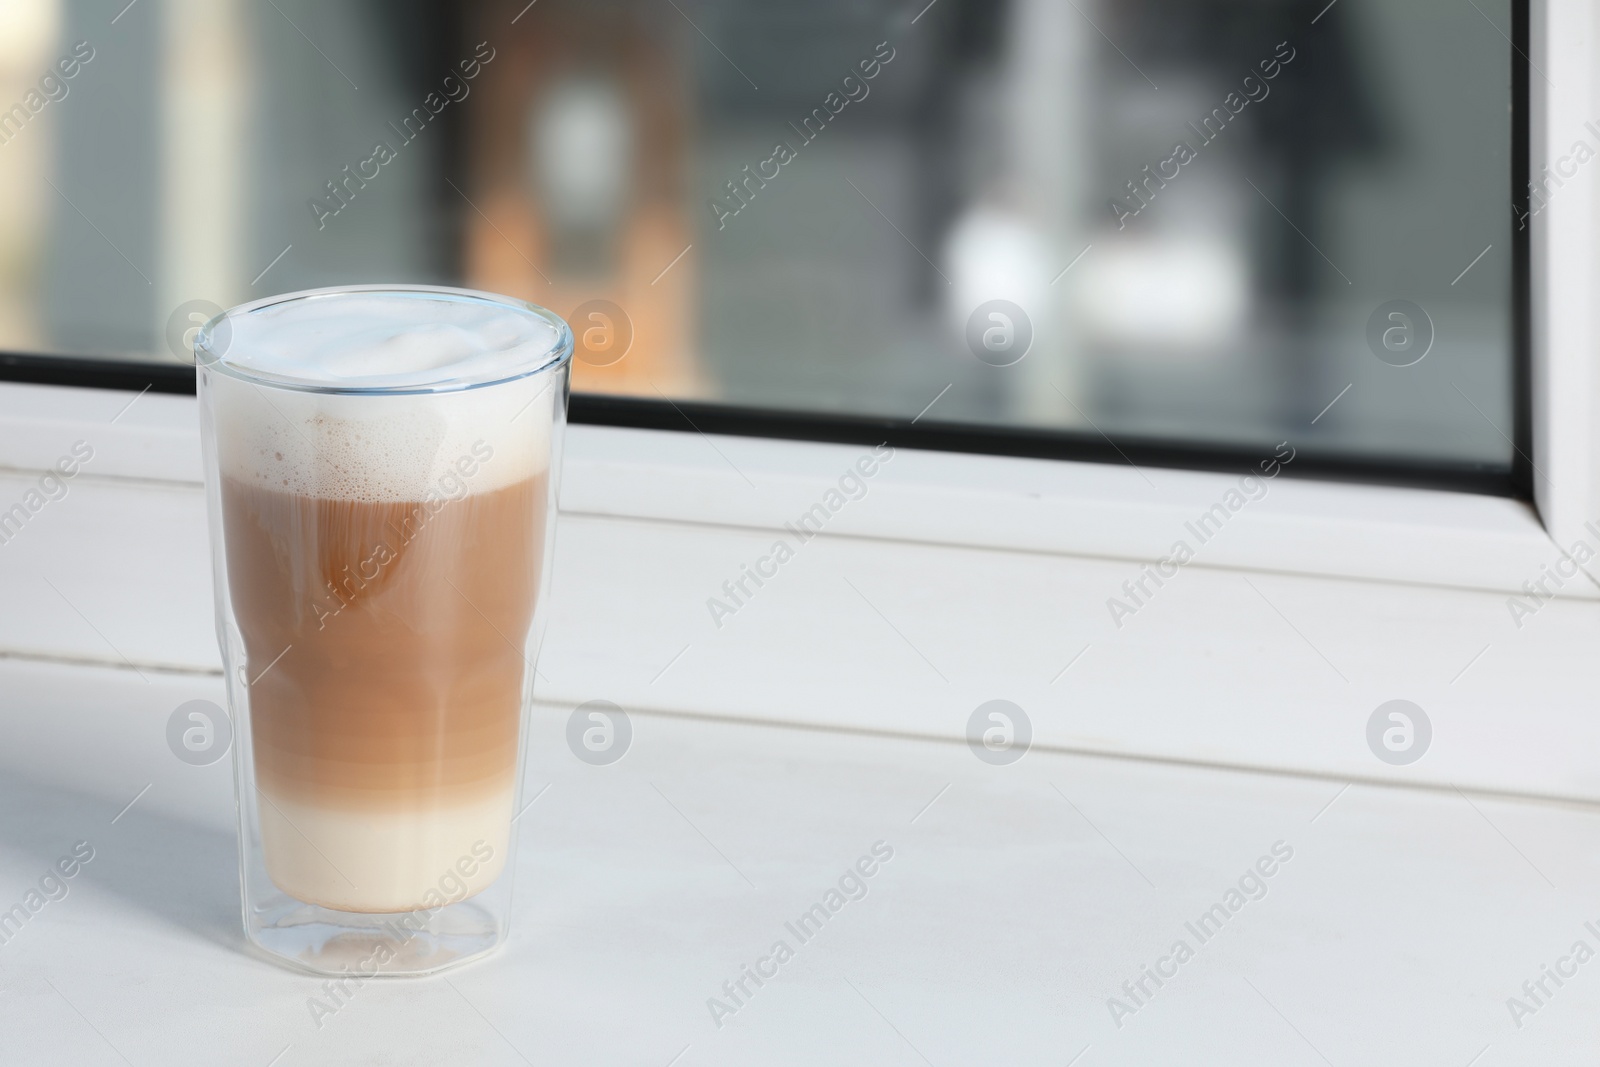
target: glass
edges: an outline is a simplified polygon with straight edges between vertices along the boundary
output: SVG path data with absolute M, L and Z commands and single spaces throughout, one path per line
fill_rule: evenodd
M 551 552 L 572 333 L 554 314 L 515 300 L 455 289 L 364 286 L 299 293 L 239 306 L 207 323 L 195 343 L 219 639 L 234 730 L 244 924 L 249 941 L 274 957 L 318 974 L 421 974 L 493 951 L 507 933 L 523 755 Z
M 1513 277 L 1524 213 L 1513 210 L 1513 0 L 938 0 L 729 0 L 355 4 L 178 0 L 128 9 L 108 31 L 104 11 L 88 4 L 26 0 L 0 15 L 0 107 L 38 90 L 39 111 L 0 130 L 0 348 L 170 358 L 204 311 L 267 292 L 381 277 L 507 292 L 557 309 L 577 330 L 576 390 L 809 412 L 1263 451 L 1288 437 L 1302 456 L 1508 471 L 1515 437 Z M 1536 198 L 1569 195 L 1551 178 Z

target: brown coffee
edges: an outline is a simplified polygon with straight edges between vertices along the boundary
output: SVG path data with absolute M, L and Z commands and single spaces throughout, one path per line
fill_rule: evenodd
M 525 657 L 543 562 L 547 473 L 482 490 L 407 502 L 320 498 L 224 476 L 221 487 L 228 580 L 247 665 L 252 745 L 267 870 L 280 889 L 301 900 L 349 911 L 390 912 L 425 906 L 443 876 L 462 877 L 474 893 L 496 877 L 507 850 L 517 767 L 520 712 L 533 672 Z

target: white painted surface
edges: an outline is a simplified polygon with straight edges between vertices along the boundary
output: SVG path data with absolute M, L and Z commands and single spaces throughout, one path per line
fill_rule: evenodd
M 1259 476 L 1271 450 L 1252 469 L 1226 474 L 899 449 L 826 526 L 827 532 L 902 541 L 1011 549 L 1049 554 L 1154 561 L 1170 554 L 1180 539 L 1196 550 L 1198 565 L 1510 591 L 1560 556 L 1530 507 L 1516 501 L 1486 496 Z M 775 529 L 797 522 L 870 448 L 581 426 L 571 428 L 562 503 L 566 512 Z M 1565 595 L 1600 596 L 1593 584 L 1573 582 Z M 1208 526 L 1200 527 L 1202 516 L 1229 503 Z M 1589 534 L 1591 545 L 1600 550 L 1600 535 Z
M 94 457 L 83 470 L 93 476 L 200 484 L 204 481 L 200 458 L 197 402 L 194 397 L 112 390 L 82 389 L 0 382 L 0 468 L 39 472 L 53 467 L 81 440 L 94 449 Z
M 1600 962 L 1590 961 L 1518 1029 L 1505 1002 L 1580 939 L 1600 947 L 1583 923 L 1600 920 L 1600 822 L 1593 807 L 1373 785 L 1031 752 L 1009 768 L 981 764 L 964 745 L 635 715 L 632 749 L 611 768 L 583 765 L 563 745 L 564 708 L 536 712 L 528 787 L 549 789 L 522 818 L 514 934 L 503 953 L 448 978 L 361 985 L 319 1029 L 307 998 L 330 999 L 317 982 L 245 954 L 238 928 L 238 895 L 227 764 L 190 768 L 166 752 L 161 730 L 177 700 L 216 693 L 215 679 L 140 681 L 132 672 L 7 663 L 0 737 L 0 906 L 9 907 L 78 839 L 92 842 L 96 858 L 0 952 L 0 1059 L 12 1063 L 131 1064 L 348 1064 L 669 1064 L 938 1064 L 1131 1064 L 1411 1064 L 1548 1065 L 1587 1062 L 1600 998 Z M 805 945 L 785 929 L 879 840 L 895 856 Z M 1206 944 L 1186 929 L 1281 840 L 1294 853 Z M 718 1030 L 705 1002 L 783 938 L 796 954 Z M 1106 1001 L 1182 938 L 1196 953 L 1118 1029 Z M 147 784 L 151 787 L 114 825 L 110 820 Z
M 1306 480 L 1280 476 L 1241 489 L 1241 472 L 1226 474 L 899 449 L 826 524 L 828 534 L 1141 561 L 1158 561 L 1183 539 L 1197 552 L 1196 565 L 1516 592 L 1562 555 L 1528 505 L 1502 498 Z M 780 530 L 821 501 L 871 448 L 582 425 L 568 428 L 561 503 L 565 513 Z M 193 398 L 0 383 L 0 467 L 23 472 L 50 468 L 80 440 L 96 451 L 84 470 L 91 478 L 201 484 L 197 415 Z M 1571 582 L 1559 594 L 1600 600 L 1594 583 Z M 1563 545 L 1580 535 L 1600 550 L 1600 535 L 1586 533 L 1579 524 Z M 1202 515 L 1221 505 L 1223 516 L 1197 532 Z M 14 498 L 0 494 L 0 509 Z
M 776 533 L 728 526 L 568 514 L 561 521 L 541 697 L 569 705 L 601 697 L 631 708 L 940 737 L 960 737 L 970 712 L 986 699 L 1011 699 L 1029 711 L 1040 743 L 1070 749 L 1378 778 L 1394 774 L 1366 749 L 1364 723 L 1378 705 L 1393 698 L 1416 701 L 1434 721 L 1434 746 L 1410 773 L 1428 780 L 1526 794 L 1600 798 L 1600 720 L 1591 709 L 1600 685 L 1600 612 L 1590 599 L 1557 600 L 1514 620 L 1504 593 L 1234 570 L 1191 564 L 1116 626 L 1106 603 L 1141 575 L 1137 562 L 825 534 L 806 543 L 732 615 L 713 620 L 708 599 L 732 603 L 723 586 L 771 550 Z M 202 501 L 198 486 L 82 477 L 0 549 L 0 651 L 35 659 L 208 672 L 218 670 Z M 0 502 L 23 493 L 37 476 L 0 473 Z
M 1600 8 L 1593 0 L 1532 0 L 1530 30 L 1530 178 L 1543 187 L 1547 206 L 1530 220 L 1530 275 L 1535 486 L 1538 506 L 1547 528 L 1563 546 L 1582 536 L 1584 525 L 1600 516 L 1600 439 L 1600 378 L 1594 366 L 1600 343 L 1594 295 L 1600 288 L 1600 244 L 1596 238 L 1600 175 L 1594 167 L 1573 165 L 1573 146 L 1581 140 L 1592 154 L 1600 140 L 1600 87 L 1595 64 Z

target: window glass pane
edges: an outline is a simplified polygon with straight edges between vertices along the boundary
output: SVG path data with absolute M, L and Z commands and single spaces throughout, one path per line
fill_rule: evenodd
M 760 407 L 1259 447 L 1287 438 L 1322 455 L 1510 466 L 1513 423 L 1512 29 L 1510 0 L 935 0 L 551 0 L 452 4 L 414 0 L 139 0 L 135 5 L 19 0 L 0 9 L 0 349 L 167 359 L 197 309 L 300 288 L 378 280 L 462 284 L 523 296 L 571 317 L 583 338 L 576 389 Z

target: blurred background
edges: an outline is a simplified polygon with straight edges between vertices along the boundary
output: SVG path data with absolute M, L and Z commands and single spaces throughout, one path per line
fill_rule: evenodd
M 570 317 L 582 341 L 575 390 L 810 412 L 1157 438 L 1177 444 L 1269 447 L 1286 437 L 1318 454 L 1510 468 L 1513 413 L 1510 0 L 912 0 L 523 0 L 444 3 L 433 0 L 10 0 L 0 8 L 0 350 L 174 361 L 204 302 L 225 306 L 287 290 L 380 280 L 462 285 L 524 297 Z M 1369 319 L 1395 299 L 1423 308 L 1434 338 L 1422 362 L 1378 358 L 1368 342 Z M 1022 359 L 985 359 L 980 339 L 992 327 L 1024 336 Z

